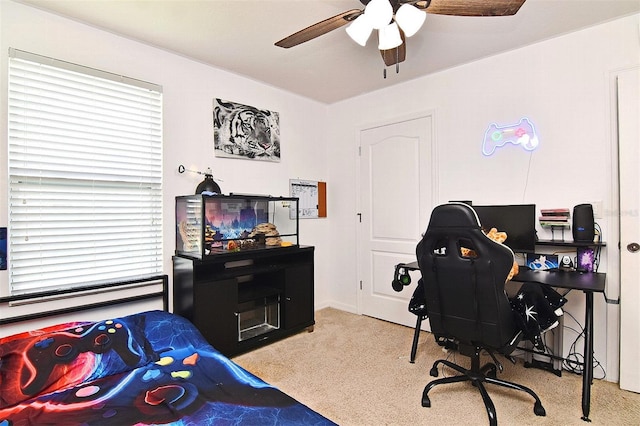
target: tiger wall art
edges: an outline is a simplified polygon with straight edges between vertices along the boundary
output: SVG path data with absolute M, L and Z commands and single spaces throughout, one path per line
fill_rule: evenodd
M 214 152 L 217 157 L 238 158 L 278 162 L 280 161 L 280 140 L 279 113 L 224 100 L 215 97 L 213 105 Z

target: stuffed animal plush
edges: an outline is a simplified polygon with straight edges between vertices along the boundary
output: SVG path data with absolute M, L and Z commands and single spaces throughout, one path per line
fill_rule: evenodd
M 500 232 L 495 228 L 491 228 L 488 233 L 486 233 L 487 236 L 494 241 L 502 244 L 507 238 L 507 233 L 505 232 Z
M 507 238 L 507 233 L 498 231 L 496 228 L 492 228 L 487 232 L 485 233 L 490 239 L 498 243 L 502 244 Z M 477 257 L 477 254 L 472 250 L 467 248 L 461 247 L 461 256 L 470 258 Z M 513 265 L 509 274 L 506 281 L 510 280 L 518 273 L 519 269 L 518 265 L 514 259 Z

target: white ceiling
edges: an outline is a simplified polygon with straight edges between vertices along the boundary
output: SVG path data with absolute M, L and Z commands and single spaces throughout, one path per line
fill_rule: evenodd
M 387 79 L 383 78 L 384 64 L 377 49 L 377 41 L 373 35 L 364 48 L 351 40 L 342 28 L 290 49 L 275 47 L 275 42 L 303 28 L 347 10 L 363 8 L 358 0 L 93 0 L 14 0 L 62 15 L 211 65 L 328 104 L 435 72 L 624 16 L 640 12 L 640 0 L 527 0 L 515 17 L 460 17 L 429 15 L 419 33 L 407 40 L 407 60 L 401 64 L 397 75 L 394 67 L 387 68 Z

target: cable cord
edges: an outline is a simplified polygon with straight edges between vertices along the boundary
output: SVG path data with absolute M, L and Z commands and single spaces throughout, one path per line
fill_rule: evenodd
M 572 314 L 565 312 L 565 314 L 572 318 L 574 322 L 579 326 L 579 331 L 569 326 L 565 325 L 564 328 L 573 331 L 577 336 L 570 346 L 569 352 L 563 363 L 563 369 L 576 374 L 582 374 L 584 369 L 584 355 L 579 353 L 577 349 L 577 345 L 580 340 L 585 338 L 585 329 L 580 323 Z M 593 359 L 593 367 L 595 371 L 596 367 L 602 371 L 602 377 L 594 377 L 594 379 L 606 379 L 606 371 L 594 354 Z
M 526 175 L 525 184 L 523 191 L 523 195 L 522 199 L 524 203 L 526 197 L 531 169 L 532 160 L 533 156 L 533 152 L 529 152 L 529 158 Z
M 451 349 L 447 349 L 448 351 L 445 360 L 449 361 L 455 364 L 456 364 L 456 356 L 457 350 Z M 446 371 L 449 370 L 453 372 L 457 372 L 446 365 L 445 364 L 441 364 L 440 369 L 440 373 L 441 377 L 450 377 L 448 376 Z M 443 350 L 446 349 L 443 346 Z

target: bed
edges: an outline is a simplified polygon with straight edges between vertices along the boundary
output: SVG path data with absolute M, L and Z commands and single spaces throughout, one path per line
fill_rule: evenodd
M 240 367 L 208 344 L 195 327 L 184 318 L 164 311 L 149 311 L 104 321 L 66 323 L 0 338 L 0 426 L 48 425 L 123 425 L 160 424 L 193 425 L 294 425 L 334 425 L 331 421 Z

